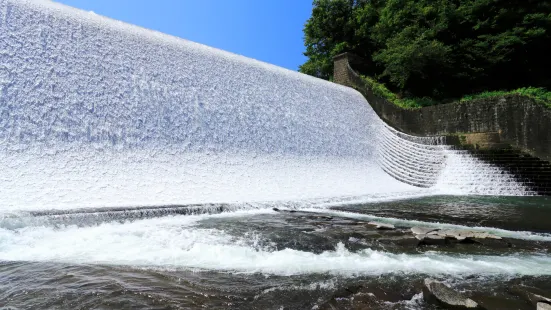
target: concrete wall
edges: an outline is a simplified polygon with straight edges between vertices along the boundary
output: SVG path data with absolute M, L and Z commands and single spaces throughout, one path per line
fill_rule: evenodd
M 438 105 L 411 110 L 401 108 L 374 94 L 353 69 L 354 63 L 358 63 L 358 58 L 345 53 L 335 57 L 334 82 L 355 88 L 363 94 L 379 116 L 391 126 L 405 133 L 424 136 L 431 135 L 449 135 L 475 133 L 497 133 L 501 141 L 539 158 L 551 161 L 551 109 L 545 107 L 528 98 L 516 95 L 512 95 L 496 98 L 475 100 L 467 103 L 454 103 Z

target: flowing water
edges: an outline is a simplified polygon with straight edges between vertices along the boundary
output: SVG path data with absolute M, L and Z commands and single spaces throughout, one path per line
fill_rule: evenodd
M 302 309 L 323 308 L 326 302 L 351 286 L 376 287 L 376 306 L 382 308 L 427 308 L 419 294 L 419 282 L 427 276 L 445 279 L 452 285 L 471 291 L 492 287 L 492 292 L 506 299 L 504 287 L 511 281 L 523 281 L 544 287 L 551 274 L 551 227 L 545 221 L 551 211 L 550 201 L 533 195 L 510 175 L 459 150 L 441 144 L 440 138 L 409 137 L 385 125 L 357 91 L 253 60 L 46 1 L 0 0 L 0 265 L 0 307 L 80 309 L 99 308 L 215 308 Z M 509 247 L 458 246 L 444 248 L 416 247 L 405 235 L 410 227 L 419 225 L 435 227 L 471 227 L 507 238 Z M 369 219 L 396 224 L 397 231 L 381 233 L 367 227 Z

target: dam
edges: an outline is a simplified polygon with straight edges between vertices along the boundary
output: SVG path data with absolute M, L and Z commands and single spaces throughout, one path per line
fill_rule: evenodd
M 92 290 L 104 298 L 109 290 L 134 293 L 135 300 L 112 296 L 114 305 L 143 305 L 181 298 L 170 293 L 181 282 L 189 296 L 183 304 L 222 307 L 241 292 L 223 293 L 235 273 L 243 283 L 245 299 L 267 302 L 289 290 L 313 300 L 340 287 L 352 278 L 391 275 L 450 275 L 455 278 L 482 274 L 493 279 L 518 275 L 537 278 L 551 276 L 550 233 L 543 224 L 497 227 L 469 221 L 470 213 L 487 219 L 530 211 L 497 208 L 500 203 L 539 205 L 547 203 L 525 187 L 506 171 L 445 144 L 439 137 L 418 137 L 402 133 L 386 125 L 357 90 L 171 36 L 141 28 L 48 1 L 0 0 L 0 231 L 0 275 L 12 280 L 6 286 L 13 291 L 30 290 L 32 298 L 22 299 L 19 293 L 0 295 L 0 299 L 12 300 L 13 306 L 69 306 L 64 301 L 100 306 L 99 300 L 83 286 L 84 295 L 74 295 L 74 286 L 90 275 Z M 358 242 L 343 227 L 336 238 L 322 222 L 336 217 L 359 224 L 372 220 L 410 227 L 421 223 L 457 229 L 467 226 L 525 243 L 538 242 L 537 252 L 504 250 L 498 254 L 482 250 L 459 256 L 453 252 L 400 250 Z M 410 208 L 431 208 L 436 202 L 465 208 L 464 214 L 444 219 L 433 215 L 420 219 L 377 211 L 358 211 L 357 206 L 385 207 L 407 213 Z M 44 298 L 46 283 L 64 283 L 60 299 Z M 159 292 L 131 288 L 148 278 L 168 293 L 164 298 Z M 263 283 L 254 300 L 251 290 L 258 277 L 272 277 L 275 284 Z M 292 214 L 299 212 L 308 223 L 296 223 Z M 490 213 L 477 214 L 487 202 Z M 27 275 L 22 280 L 14 276 L 13 271 Z M 282 226 L 278 214 L 284 214 L 286 226 Z M 28 278 L 43 279 L 30 286 Z M 63 280 L 68 273 L 79 281 Z M 406 302 L 416 304 L 415 295 Z M 55 277 L 46 274 L 54 269 Z

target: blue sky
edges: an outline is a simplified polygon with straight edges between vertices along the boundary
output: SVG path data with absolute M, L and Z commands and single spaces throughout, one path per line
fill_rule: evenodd
M 311 12 L 312 0 L 55 0 L 55 1 L 102 15 L 166 33 L 228 51 L 277 65 L 293 70 L 297 70 L 299 65 L 305 62 L 302 29 Z

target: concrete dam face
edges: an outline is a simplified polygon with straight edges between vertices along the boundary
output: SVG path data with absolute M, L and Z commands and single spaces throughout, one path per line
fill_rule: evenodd
M 530 194 L 509 175 L 490 165 L 438 143 L 438 139 L 413 137 L 402 134 L 385 125 L 374 112 L 361 94 L 351 89 L 254 60 L 46 1 L 0 0 L 0 188 L 0 213 L 35 210 L 176 205 L 211 203 L 247 203 L 277 201 L 297 202 L 319 199 L 334 201 L 346 199 L 373 200 L 439 194 L 474 194 L 517 195 Z

